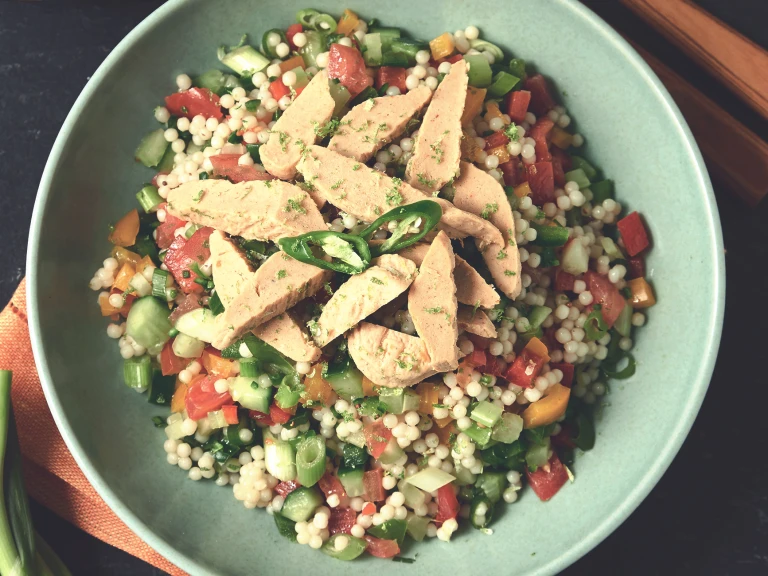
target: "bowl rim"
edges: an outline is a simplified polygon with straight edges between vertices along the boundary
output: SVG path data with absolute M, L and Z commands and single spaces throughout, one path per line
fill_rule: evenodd
M 638 507 L 664 474 L 682 445 L 698 413 L 712 376 L 723 325 L 725 294 L 725 269 L 722 230 L 713 190 L 701 153 L 681 112 L 657 76 L 626 40 L 599 16 L 576 0 L 554 0 L 562 7 L 591 26 L 620 53 L 655 94 L 675 121 L 674 127 L 682 136 L 689 155 L 694 164 L 698 189 L 702 190 L 707 214 L 706 227 L 714 238 L 715 253 L 706 255 L 713 261 L 714 274 L 711 321 L 707 329 L 707 341 L 693 386 L 672 432 L 647 471 L 624 497 L 623 502 L 586 533 L 579 543 L 532 570 L 528 576 L 551 575 L 574 563 L 605 539 Z M 39 292 L 37 265 L 43 219 L 52 184 L 73 127 L 95 93 L 112 65 L 141 40 L 144 34 L 185 5 L 185 0 L 170 0 L 155 10 L 126 35 L 110 53 L 88 81 L 67 116 L 57 136 L 44 169 L 34 205 L 27 251 L 27 300 L 30 337 L 36 365 L 44 393 L 55 422 L 70 452 L 92 486 L 121 520 L 152 548 L 178 567 L 192 574 L 215 574 L 207 568 L 181 553 L 130 510 L 114 492 L 98 471 L 79 443 L 64 411 L 43 351 L 39 310 L 37 304 Z

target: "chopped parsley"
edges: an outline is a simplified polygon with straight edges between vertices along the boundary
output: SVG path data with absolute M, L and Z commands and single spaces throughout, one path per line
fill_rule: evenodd
M 497 212 L 499 208 L 497 203 L 492 203 L 494 204 L 487 203 L 482 211 L 480 215 L 482 218 L 487 219 L 493 214 Z
M 321 139 L 331 136 L 335 135 L 341 125 L 341 121 L 335 117 L 331 119 L 323 125 L 321 127 L 317 121 L 312 122 L 314 126 L 314 131 L 317 137 Z
M 517 142 L 519 139 L 519 133 L 517 125 L 513 122 L 504 130 L 504 134 L 512 141 Z
M 287 145 L 290 138 L 288 134 L 287 133 L 282 131 L 278 131 L 277 133 L 279 137 L 279 143 L 283 152 L 287 151 Z
M 345 181 L 342 179 L 340 179 L 331 186 L 331 189 L 334 190 L 338 189 L 343 183 Z
M 380 207 L 376 206 L 375 208 L 374 206 L 374 212 L 377 216 L 380 215 L 381 215 L 382 211 Z
M 436 179 L 428 179 L 424 173 L 418 173 L 417 178 L 419 183 L 429 188 L 435 188 L 437 181 Z
M 287 203 L 284 209 L 285 212 L 289 212 L 294 211 L 300 214 L 307 214 L 306 209 L 302 206 L 301 202 L 303 199 L 302 197 L 298 200 L 294 198 L 287 199 Z
M 282 269 L 278 271 L 276 275 L 277 279 L 282 279 L 286 277 L 287 275 L 287 273 L 285 269 Z
M 546 214 L 540 209 L 538 209 L 535 218 L 537 220 L 544 219 L 546 218 Z
M 324 285 L 325 292 L 330 296 L 332 296 L 334 292 L 330 284 L 331 283 L 326 282 Z
M 503 250 L 499 250 L 499 251 L 496 257 L 497 260 L 502 260 L 506 258 L 507 257 L 507 253 Z
M 202 188 L 201 190 L 199 190 L 193 198 L 193 201 L 196 202 L 200 202 L 205 192 Z
M 380 142 L 378 135 L 381 130 L 387 130 L 387 123 L 380 123 L 376 128 L 373 136 L 368 135 L 364 136 L 363 141 L 372 143 L 377 144 Z
M 435 307 L 431 308 L 425 308 L 424 311 L 430 314 L 438 314 L 443 312 L 443 308 L 441 307 Z
M 447 129 L 440 138 L 430 145 L 430 147 L 434 153 L 431 157 L 433 159 L 439 164 L 443 162 L 444 156 L 444 152 L 442 148 L 442 141 L 445 135 L 449 134 L 451 132 Z
M 372 283 L 380 285 L 384 285 L 385 283 L 380 279 L 376 277 L 372 277 L 370 280 Z
M 505 270 L 504 273 L 504 275 L 510 277 L 512 276 L 516 276 L 516 272 L 509 270 Z
M 355 171 L 359 170 L 361 168 L 361 164 L 357 163 L 354 166 L 353 164 L 352 170 Z
M 392 179 L 394 186 L 391 190 L 386 193 L 385 200 L 388 205 L 400 205 L 403 201 L 403 197 L 399 191 L 402 181 L 400 178 L 394 177 Z

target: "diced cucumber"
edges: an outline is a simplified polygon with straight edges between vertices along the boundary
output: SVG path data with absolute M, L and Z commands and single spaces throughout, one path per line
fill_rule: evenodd
M 501 472 L 484 472 L 477 477 L 475 484 L 476 489 L 481 490 L 493 505 L 500 501 L 504 490 L 508 485 L 505 473 Z
M 573 181 L 577 183 L 581 189 L 586 188 L 590 186 L 590 181 L 586 175 L 584 169 L 578 168 L 565 173 L 565 178 L 567 182 Z
M 598 176 L 598 172 L 596 168 L 584 158 L 575 154 L 574 156 L 571 156 L 572 164 L 572 170 L 581 169 L 585 175 L 590 181 L 594 179 Z
M 473 423 L 472 426 L 464 431 L 466 435 L 478 445 L 481 449 L 487 447 L 488 442 L 491 440 L 492 428 L 488 427 L 480 427 L 477 423 Z
M 552 309 L 546 306 L 534 306 L 528 316 L 529 325 L 531 330 L 534 330 L 540 326 L 552 312 Z
M 386 50 L 388 51 L 383 52 L 381 59 L 381 66 L 402 67 L 408 67 L 409 63 L 409 59 L 407 55 L 400 53 L 393 52 L 390 50 Z
M 397 519 L 386 520 L 386 521 L 379 525 L 375 525 L 368 528 L 367 532 L 377 538 L 388 540 L 396 540 L 400 546 L 402 546 L 406 532 L 406 521 Z
M 169 339 L 169 332 L 172 327 L 168 317 L 170 312 L 167 304 L 151 296 L 147 296 L 136 300 L 131 307 L 126 324 L 126 333 L 152 354 L 158 353 Z
M 215 316 L 209 309 L 203 308 L 197 308 L 181 316 L 176 322 L 175 327 L 179 332 L 198 339 L 204 342 L 209 343 L 213 341 L 216 333 L 216 325 Z
M 404 494 L 405 502 L 411 509 L 414 509 L 425 502 L 426 496 L 424 492 L 402 480 L 398 481 L 398 490 Z
M 475 481 L 475 475 L 471 471 L 471 470 L 461 465 L 460 462 L 457 462 L 454 469 L 454 472 L 456 476 L 456 480 L 455 483 L 459 486 L 464 486 L 473 485 Z
M 355 367 L 351 359 L 347 358 L 346 361 L 330 364 L 325 367 L 323 371 L 322 376 L 331 386 L 338 395 L 347 400 L 354 398 L 364 397 L 362 385 L 363 374 Z
M 517 441 L 523 429 L 524 423 L 522 417 L 516 414 L 505 412 L 493 428 L 491 436 L 492 439 L 506 444 L 510 444 Z
M 278 512 L 274 512 L 273 515 L 279 534 L 284 537 L 294 542 L 297 542 L 297 534 L 295 530 L 295 522 L 287 518 Z
M 369 29 L 368 33 L 377 34 L 380 36 L 382 47 L 387 48 L 391 45 L 393 41 L 399 39 L 401 35 L 401 31 L 399 28 L 389 27 L 373 27 Z
M 348 496 L 352 498 L 365 495 L 364 472 L 362 469 L 354 469 L 340 468 L 338 472 L 338 477 Z
M 270 62 L 267 58 L 252 47 L 248 45 L 244 45 L 228 53 L 224 50 L 220 49 L 218 55 L 220 61 L 239 75 L 248 74 L 254 74 L 265 69 L 269 66 Z
M 395 438 L 391 437 L 385 449 L 378 459 L 382 464 L 389 465 L 393 464 L 403 456 L 404 452 L 402 448 L 398 444 Z
M 263 413 L 268 415 L 272 392 L 272 387 L 264 388 L 260 387 L 254 378 L 242 377 L 232 377 L 227 380 L 232 397 L 234 401 L 238 402 L 245 408 Z
M 179 333 L 175 338 L 173 342 L 172 348 L 175 355 L 181 358 L 198 358 L 202 353 L 205 347 L 205 343 L 195 338 L 183 333 Z
M 144 137 L 135 152 L 135 159 L 147 167 L 155 167 L 159 165 L 166 151 L 170 147 L 170 143 L 165 138 L 163 129 L 158 129 L 151 132 Z
M 175 390 L 176 377 L 172 375 L 167 376 L 163 376 L 161 372 L 156 371 L 149 387 L 148 394 L 148 402 L 159 405 L 169 405 Z
M 156 212 L 160 204 L 164 203 L 164 199 L 160 196 L 156 187 L 150 184 L 146 184 L 142 188 L 136 195 L 138 201 L 146 213 Z
M 141 355 L 141 356 L 129 358 L 124 360 L 123 369 L 124 382 L 128 387 L 141 390 L 146 389 L 151 385 L 153 374 L 151 363 L 151 357 L 148 355 Z
M 368 460 L 368 456 L 365 450 L 353 444 L 345 443 L 342 448 L 343 467 L 354 469 L 362 469 Z
M 381 64 L 382 52 L 382 39 L 380 34 L 370 33 L 364 37 L 364 45 L 366 49 L 363 55 L 366 64 L 370 66 L 378 66 Z
M 194 79 L 194 85 L 202 88 L 206 88 L 217 94 L 223 91 L 225 82 L 225 77 L 224 73 L 217 69 L 210 69 Z
M 281 383 L 275 395 L 275 403 L 282 409 L 288 409 L 296 406 L 300 398 L 300 392 L 291 388 L 290 386 L 285 383 Z
M 318 491 L 314 489 L 301 486 L 290 493 L 286 498 L 280 513 L 286 518 L 295 522 L 299 522 L 306 521 L 313 516 L 314 510 L 322 504 L 323 500 Z
M 406 524 L 407 533 L 415 540 L 419 542 L 423 541 L 423 540 L 426 535 L 427 529 L 430 522 L 430 518 L 417 516 L 414 514 L 407 519 Z
M 490 86 L 492 81 L 492 71 L 489 62 L 486 57 L 481 54 L 476 54 L 472 55 L 465 55 L 464 58 L 467 62 L 469 68 L 468 73 L 468 79 L 469 85 L 480 88 L 484 88 Z
M 352 536 L 341 534 L 333 534 L 330 538 L 321 548 L 322 552 L 336 559 L 344 561 L 350 561 L 356 559 L 365 551 L 367 544 L 365 540 Z M 336 540 L 343 536 L 346 538 L 348 543 L 343 550 L 336 549 Z
M 413 390 L 409 388 L 382 388 L 379 392 L 379 401 L 386 406 L 388 412 L 395 414 L 402 414 L 408 411 L 418 410 L 420 402 L 420 396 Z
M 392 39 L 389 49 L 392 53 L 402 54 L 406 56 L 408 60 L 408 66 L 413 66 L 416 62 L 415 57 L 417 52 L 424 50 L 429 50 L 429 45 L 420 41 L 404 38 Z
M 634 308 L 627 302 L 615 322 L 614 327 L 619 334 L 626 337 L 629 337 L 631 330 L 631 319 Z
M 174 169 L 175 157 L 176 154 L 173 150 L 171 146 L 168 146 L 165 151 L 159 163 L 155 169 L 159 172 L 169 173 Z
M 364 434 L 362 430 L 361 430 L 349 435 L 345 438 L 345 442 L 352 444 L 360 448 L 365 448 L 366 443 Z
M 471 419 L 485 426 L 490 428 L 494 426 L 501 416 L 503 409 L 495 404 L 487 401 L 482 401 L 477 404 L 470 414 Z

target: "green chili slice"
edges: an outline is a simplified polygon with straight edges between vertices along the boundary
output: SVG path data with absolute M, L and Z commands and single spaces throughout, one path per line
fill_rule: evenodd
M 262 48 L 265 54 L 266 54 L 271 58 L 277 58 L 276 46 L 271 46 L 268 41 L 270 35 L 274 33 L 280 36 L 280 42 L 288 44 L 285 34 L 282 30 L 275 28 L 266 31 L 262 38 Z
M 567 242 L 569 235 L 568 229 L 559 225 L 551 226 L 540 225 L 532 222 L 530 226 L 536 230 L 537 236 L 533 243 L 533 244 L 545 247 L 555 247 L 562 246 Z
M 321 13 L 312 16 L 310 20 L 309 28 L 325 33 L 331 34 L 336 31 L 337 25 L 335 18 L 329 14 Z
M 357 274 L 363 272 L 370 264 L 371 252 L 365 239 L 359 236 L 329 231 L 316 231 L 295 237 L 285 238 L 278 240 L 279 247 L 287 254 L 297 260 L 317 267 L 347 274 Z M 310 246 L 316 246 L 320 248 L 328 255 L 332 257 L 332 261 L 328 262 L 315 256 Z
M 317 10 L 311 9 L 305 9 L 297 12 L 296 17 L 297 22 L 301 24 L 304 27 L 308 28 L 312 28 L 311 23 L 313 18 L 321 14 Z
M 597 341 L 604 337 L 607 333 L 608 327 L 604 320 L 600 305 L 596 305 L 585 321 L 584 328 L 586 337 L 588 341 Z
M 602 370 L 607 377 L 621 380 L 629 378 L 635 374 L 637 364 L 632 354 L 627 352 L 625 357 L 626 357 L 628 361 L 626 366 L 622 370 L 617 370 L 619 362 L 621 362 L 621 359 L 616 362 L 611 368 L 603 367 Z
M 381 245 L 371 247 L 372 256 L 397 252 L 419 241 L 437 225 L 442 215 L 442 209 L 438 203 L 430 200 L 424 200 L 393 209 L 381 216 L 360 233 L 361 238 L 368 241 L 379 228 L 386 223 L 397 220 L 398 224 L 390 238 L 386 239 Z M 411 227 L 420 217 L 422 221 L 422 228 L 417 234 L 406 236 Z

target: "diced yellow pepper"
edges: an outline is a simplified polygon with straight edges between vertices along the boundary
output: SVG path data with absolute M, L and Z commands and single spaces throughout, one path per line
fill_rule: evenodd
M 496 155 L 499 159 L 499 163 L 502 164 L 510 160 L 510 155 L 505 145 L 501 145 L 490 149 L 486 151 L 488 155 Z
M 283 74 L 288 71 L 298 68 L 305 69 L 305 63 L 301 55 L 297 55 L 285 61 L 279 63 L 281 74 Z
M 522 198 L 531 194 L 530 186 L 528 182 L 523 182 L 514 188 L 514 193 L 518 198 Z
M 571 145 L 573 137 L 572 135 L 556 125 L 552 128 L 551 135 L 551 142 L 561 149 L 564 150 L 568 149 Z
M 435 433 L 438 437 L 442 445 L 450 446 L 451 434 L 455 434 L 459 433 L 457 427 L 456 429 L 455 420 L 448 425 L 443 427 L 433 427 L 429 432 Z
M 135 244 L 140 225 L 138 211 L 134 209 L 129 212 L 115 224 L 113 229 L 109 236 L 109 241 L 116 246 L 126 247 Z
M 305 404 L 309 401 L 318 402 L 323 406 L 329 406 L 335 394 L 332 388 L 328 382 L 322 378 L 322 364 L 316 364 L 304 380 L 304 384 L 306 396 L 300 399 L 301 404 Z
M 179 413 L 185 411 L 185 402 L 187 391 L 190 385 L 179 382 L 177 379 L 177 386 L 175 391 L 172 397 L 171 404 L 171 413 Z
M 130 281 L 136 273 L 136 270 L 132 264 L 125 262 L 123 265 L 117 275 L 113 284 L 113 288 L 117 289 L 124 292 L 128 289 Z
M 565 386 L 555 383 L 548 388 L 543 398 L 531 404 L 522 413 L 525 428 L 534 428 L 548 425 L 558 420 L 565 412 L 568 405 L 571 390 Z
M 486 113 L 484 117 L 486 122 L 490 122 L 494 118 L 503 118 L 503 113 L 501 112 L 497 103 L 493 101 L 486 103 Z
M 136 265 L 136 273 L 143 273 L 147 267 L 155 267 L 154 263 L 149 256 L 144 256 Z
M 439 386 L 434 383 L 423 381 L 417 386 L 416 390 L 420 397 L 420 403 L 418 411 L 423 414 L 431 415 L 433 412 L 433 406 L 438 403 L 438 396 Z
M 437 425 L 440 428 L 444 428 L 449 424 L 455 420 L 450 416 L 444 418 L 440 419 L 434 419 L 434 421 Z
M 363 376 L 362 385 L 363 393 L 365 397 L 374 396 L 378 395 L 375 390 L 375 386 L 373 382 L 365 376 Z
M 449 57 L 453 53 L 455 48 L 453 35 L 447 32 L 434 39 L 429 43 L 432 56 L 434 60 L 438 60 Z
M 481 150 L 476 141 L 474 136 L 470 136 L 464 131 L 460 142 L 461 152 L 461 158 L 466 161 L 473 162 L 477 158 L 478 154 Z
M 483 103 L 487 92 L 486 88 L 478 88 L 468 85 L 464 109 L 461 119 L 461 126 L 469 126 L 477 115 L 481 112 Z
M 127 262 L 135 266 L 140 262 L 142 258 L 140 255 L 130 251 L 123 247 L 115 246 L 111 252 L 111 257 L 116 258 L 120 266 Z
M 353 33 L 359 22 L 359 18 L 357 14 L 349 9 L 345 9 L 340 18 L 337 26 L 336 33 L 346 35 Z
M 526 348 L 535 355 L 545 359 L 545 361 L 549 361 L 550 358 L 548 352 L 547 346 L 537 337 L 533 337 L 526 345 L 525 348 Z
M 628 281 L 628 285 L 631 291 L 632 295 L 630 302 L 633 308 L 647 308 L 655 305 L 656 299 L 652 288 L 645 278 L 637 278 Z

